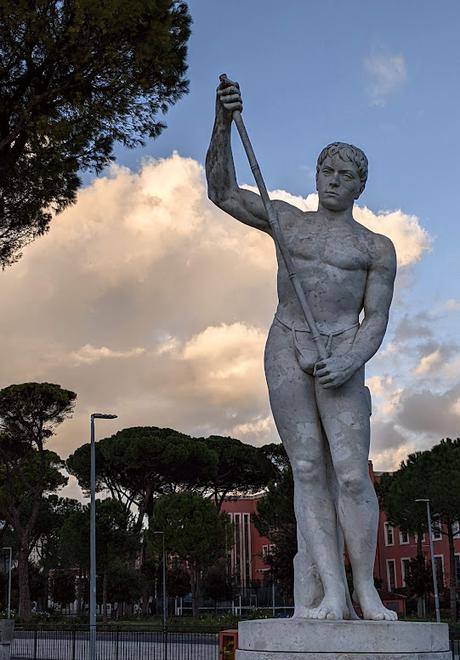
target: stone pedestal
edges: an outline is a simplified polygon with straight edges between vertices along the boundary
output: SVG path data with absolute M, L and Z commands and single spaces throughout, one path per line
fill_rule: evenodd
M 322 621 L 295 619 L 267 619 L 239 623 L 239 644 L 236 656 L 237 660 L 453 660 L 449 647 L 448 624 L 377 621 Z

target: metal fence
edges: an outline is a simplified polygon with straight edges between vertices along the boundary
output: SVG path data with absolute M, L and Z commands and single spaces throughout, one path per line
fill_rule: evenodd
M 143 631 L 117 630 L 97 631 L 97 660 L 218 660 L 218 632 L 198 632 L 169 630 Z M 20 630 L 15 630 L 15 635 L 11 650 L 11 660 L 89 660 L 89 631 L 80 629 L 58 630 Z
M 97 660 L 218 660 L 218 632 L 179 631 L 175 630 L 135 631 L 118 629 L 97 632 Z M 65 630 L 52 630 L 46 629 L 26 630 L 16 629 L 11 650 L 11 660 L 89 660 L 89 629 L 73 629 Z M 460 639 L 450 639 L 450 648 L 453 660 L 460 660 Z

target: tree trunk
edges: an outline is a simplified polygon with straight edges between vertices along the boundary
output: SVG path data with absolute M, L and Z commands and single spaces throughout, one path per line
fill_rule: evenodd
M 142 581 L 141 586 L 142 608 L 142 616 L 148 616 L 148 606 L 151 593 L 151 580 L 146 573 L 146 544 L 144 539 L 142 543 L 141 559 L 139 569 L 141 575 Z
M 192 616 L 195 618 L 199 616 L 200 600 L 201 593 L 200 586 L 200 579 L 199 570 L 195 567 L 191 567 L 191 584 L 192 606 Z
M 78 580 L 76 582 L 76 612 L 79 617 L 82 611 L 82 607 L 83 575 L 83 571 L 80 565 L 79 570 Z
M 107 571 L 104 571 L 103 576 L 103 590 L 102 599 L 103 619 L 103 623 L 107 623 L 107 588 L 108 578 Z
M 455 554 L 454 539 L 451 520 L 447 525 L 447 531 L 449 551 L 449 581 L 450 603 L 450 617 L 453 622 L 456 621 L 457 616 L 456 607 L 456 585 L 455 562 Z
M 19 597 L 19 604 L 18 613 L 21 620 L 28 623 L 32 617 L 31 608 L 29 579 L 29 567 L 28 563 L 29 553 L 28 544 L 23 543 L 20 548 L 18 555 L 18 575 Z
M 43 605 L 41 609 L 45 611 L 48 611 L 49 603 L 49 591 L 50 581 L 49 570 L 47 566 L 45 566 L 44 571 L 44 580 L 43 601 Z

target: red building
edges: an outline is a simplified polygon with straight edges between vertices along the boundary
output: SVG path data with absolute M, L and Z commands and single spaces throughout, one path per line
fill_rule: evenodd
M 270 551 L 271 543 L 269 539 L 260 535 L 254 525 L 253 517 L 257 510 L 257 503 L 263 494 L 252 496 L 237 496 L 225 498 L 222 509 L 229 514 L 234 524 L 234 542 L 230 554 L 230 568 L 235 584 L 242 587 L 249 587 L 253 582 L 264 583 L 264 574 L 270 570 L 264 558 Z M 385 512 L 381 511 L 379 517 L 379 524 L 374 574 L 381 584 L 384 592 L 395 592 L 406 586 L 406 575 L 410 559 L 415 558 L 417 553 L 417 540 L 413 534 L 406 534 L 399 529 L 388 524 Z M 449 586 L 449 557 L 447 536 L 438 530 L 432 533 L 436 569 L 440 588 Z M 455 540 L 455 567 L 458 585 L 460 585 L 460 532 Z M 422 538 L 422 551 L 427 560 L 430 561 L 429 536 L 425 533 Z M 369 460 L 369 473 L 373 484 L 378 481 L 379 473 L 374 473 L 372 462 Z
M 269 553 L 271 544 L 269 539 L 260 535 L 253 522 L 253 517 L 257 510 L 257 502 L 264 494 L 250 496 L 228 496 L 223 503 L 222 508 L 230 517 L 234 525 L 234 542 L 230 554 L 230 563 L 231 573 L 236 585 L 246 588 L 255 582 L 263 583 L 265 573 L 269 572 L 269 567 L 263 558 Z
M 397 527 L 392 527 L 387 521 L 385 511 L 380 511 L 376 558 L 374 569 L 374 575 L 381 581 L 383 589 L 390 592 L 397 591 L 406 586 L 406 577 L 409 563 L 417 554 L 417 539 L 415 535 L 403 532 Z M 439 588 L 447 587 L 449 583 L 449 552 L 447 535 L 442 533 L 440 528 L 432 531 L 433 551 Z M 457 535 L 454 539 L 455 551 L 455 567 L 457 584 L 460 584 L 460 543 L 459 526 L 457 521 Z M 424 533 L 422 537 L 422 552 L 427 561 L 431 561 L 428 533 Z M 372 482 L 377 483 L 379 474 L 373 471 L 372 462 L 369 462 L 369 471 Z

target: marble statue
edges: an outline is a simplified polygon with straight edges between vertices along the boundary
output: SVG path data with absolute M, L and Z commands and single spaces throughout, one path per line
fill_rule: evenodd
M 319 361 L 315 344 L 307 327 L 278 248 L 278 305 L 266 344 L 265 369 L 271 407 L 278 432 L 291 462 L 294 479 L 294 505 L 297 523 L 298 551 L 294 561 L 295 618 L 338 620 L 356 618 L 345 579 L 343 548 L 345 542 L 353 573 L 353 599 L 359 604 L 364 619 L 393 621 L 397 615 L 384 607 L 374 586 L 373 575 L 378 519 L 378 503 L 368 472 L 371 403 L 370 394 L 364 383 L 365 363 L 375 354 L 382 342 L 387 325 L 396 269 L 394 245 L 388 238 L 368 230 L 353 219 L 353 205 L 365 188 L 368 168 L 367 158 L 361 150 L 351 145 L 338 142 L 324 148 L 318 157 L 316 179 L 319 202 L 317 212 L 305 212 L 283 201 L 274 201 L 282 233 L 292 256 L 317 325 L 324 339 L 329 357 Z M 218 86 L 216 103 L 216 117 L 206 163 L 209 198 L 219 207 L 238 220 L 271 235 L 272 231 L 260 196 L 237 185 L 231 147 L 232 111 L 243 109 L 238 83 Z

